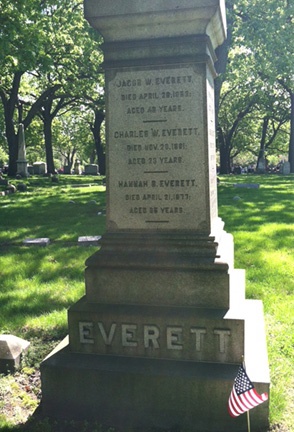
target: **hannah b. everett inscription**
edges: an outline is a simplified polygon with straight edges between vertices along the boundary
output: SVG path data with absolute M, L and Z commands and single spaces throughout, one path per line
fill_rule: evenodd
M 203 177 L 205 173 L 205 167 L 198 162 L 204 159 L 203 101 L 201 76 L 194 67 L 162 69 L 156 69 L 147 71 L 120 71 L 109 78 L 109 89 L 108 102 L 112 107 L 112 114 L 108 120 L 109 166 L 116 167 L 109 180 L 109 218 L 112 228 L 125 229 L 131 228 L 148 229 L 172 229 L 184 226 L 189 229 L 195 228 L 195 220 L 199 225 L 205 220 L 206 216 L 202 200 L 205 194 Z

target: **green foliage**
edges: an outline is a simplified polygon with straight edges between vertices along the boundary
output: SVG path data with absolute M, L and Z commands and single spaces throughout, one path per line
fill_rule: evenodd
M 272 423 L 283 422 L 293 431 L 294 421 L 291 405 L 293 399 L 294 377 L 293 371 L 294 361 L 294 319 L 293 315 L 294 299 L 294 231 L 293 221 L 294 203 L 294 192 L 293 177 L 267 176 L 226 176 L 222 177 L 219 189 L 219 212 L 226 225 L 226 230 L 234 235 L 235 249 L 235 267 L 246 269 L 246 297 L 263 300 L 266 322 L 268 350 L 271 374 L 271 401 L 270 414 Z M 260 189 L 234 188 L 235 183 L 260 183 Z
M 257 1 L 239 0 L 233 4 L 228 1 L 229 34 L 232 33 L 232 44 L 230 49 L 226 74 L 222 78 L 223 83 L 219 116 L 219 125 L 218 144 L 221 155 L 221 169 L 224 174 L 228 168 L 232 159 L 241 152 L 251 152 L 256 162 L 260 152 L 265 156 L 279 153 L 286 154 L 293 144 L 293 136 L 290 136 L 290 123 L 294 121 L 294 105 L 291 101 L 293 97 L 293 69 L 294 65 L 293 50 L 293 45 L 290 40 L 293 26 L 293 6 L 283 0 L 267 0 L 263 2 Z
M 0 6 L 5 12 L 3 16 L 3 28 L 0 34 L 0 48 L 3 55 L 0 60 L 1 81 L 0 86 L 0 95 L 3 109 L 0 113 L 5 119 L 4 129 L 8 145 L 10 175 L 16 175 L 17 145 L 17 124 L 23 121 L 26 131 L 37 115 L 44 122 L 44 131 L 38 132 L 38 140 L 35 136 L 36 132 L 30 131 L 29 147 L 37 146 L 36 152 L 32 151 L 32 155 L 39 154 L 38 145 L 43 144 L 45 139 L 47 164 L 49 172 L 54 172 L 54 155 L 51 149 L 53 144 L 60 146 L 62 141 L 55 130 L 55 143 L 52 142 L 52 120 L 58 116 L 62 116 L 69 110 L 83 104 L 86 110 L 90 111 L 103 103 L 103 79 L 100 66 L 102 59 L 100 47 L 100 37 L 90 29 L 83 15 L 83 4 L 79 0 L 71 1 L 49 1 L 44 3 L 34 0 L 10 3 L 5 0 L 0 0 Z M 81 116 L 77 116 L 77 111 L 72 111 L 71 116 L 75 118 L 76 130 L 81 123 L 81 135 L 85 136 L 85 123 L 88 128 L 88 136 L 92 134 L 89 125 Z M 94 138 L 92 138 L 92 149 L 95 149 Z M 35 121 L 34 128 L 39 127 Z M 70 142 L 70 135 L 66 138 Z

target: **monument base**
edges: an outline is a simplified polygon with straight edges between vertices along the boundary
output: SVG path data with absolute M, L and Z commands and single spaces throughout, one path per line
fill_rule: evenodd
M 66 339 L 44 361 L 41 366 L 43 395 L 42 402 L 42 414 L 48 417 L 95 420 L 106 426 L 111 426 L 120 431 L 139 430 L 140 432 L 157 429 L 163 429 L 176 431 L 219 432 L 247 432 L 247 421 L 246 414 L 234 419 L 229 416 L 227 409 L 227 403 L 238 368 L 238 364 L 210 363 L 100 355 L 72 353 Z M 264 331 L 262 302 L 253 300 L 245 300 L 245 349 L 247 372 L 259 393 L 269 392 L 269 375 Z M 254 431 L 266 431 L 268 427 L 268 401 L 250 411 L 251 425 Z

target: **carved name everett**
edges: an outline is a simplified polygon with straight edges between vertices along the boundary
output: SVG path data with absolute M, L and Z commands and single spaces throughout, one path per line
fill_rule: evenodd
M 200 352 L 205 349 L 205 345 L 208 334 L 208 330 L 203 327 L 200 328 L 192 326 L 187 329 L 182 326 L 166 325 L 163 329 L 156 325 L 148 324 L 139 325 L 132 323 L 113 323 L 107 326 L 101 321 L 96 322 L 88 321 L 86 322 L 79 322 L 79 340 L 81 344 L 94 344 L 96 338 L 106 346 L 110 346 L 114 344 L 115 338 L 119 341 L 119 346 L 127 348 L 133 348 L 140 347 L 146 349 L 152 348 L 156 350 L 162 347 L 167 350 L 174 350 L 183 351 L 190 348 L 192 342 L 194 352 Z M 228 339 L 231 334 L 231 330 L 216 328 L 212 330 L 212 335 L 217 341 L 217 345 L 219 353 L 226 353 Z M 189 341 L 186 348 L 184 340 Z

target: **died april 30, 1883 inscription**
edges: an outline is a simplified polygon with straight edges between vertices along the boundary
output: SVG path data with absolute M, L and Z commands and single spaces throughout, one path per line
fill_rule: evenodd
M 203 124 L 204 109 L 210 110 L 214 113 L 213 98 L 209 107 L 206 103 L 203 96 L 213 88 L 210 82 L 203 79 L 196 66 L 190 67 L 127 71 L 111 72 L 109 78 L 109 87 L 108 102 L 112 108 L 112 113 L 108 121 L 109 163 L 112 168 L 108 186 L 109 214 L 110 228 L 127 229 L 174 229 L 180 226 L 193 230 L 206 220 L 206 205 L 204 201 L 207 193 L 203 179 L 207 170 L 211 171 L 211 194 L 215 194 L 215 167 L 214 144 L 207 147 L 210 138 L 205 136 L 205 128 Z M 213 120 L 210 130 L 214 133 L 214 116 L 210 116 Z M 211 151 L 211 155 L 205 159 L 206 151 Z M 209 159 L 210 167 L 202 162 Z

